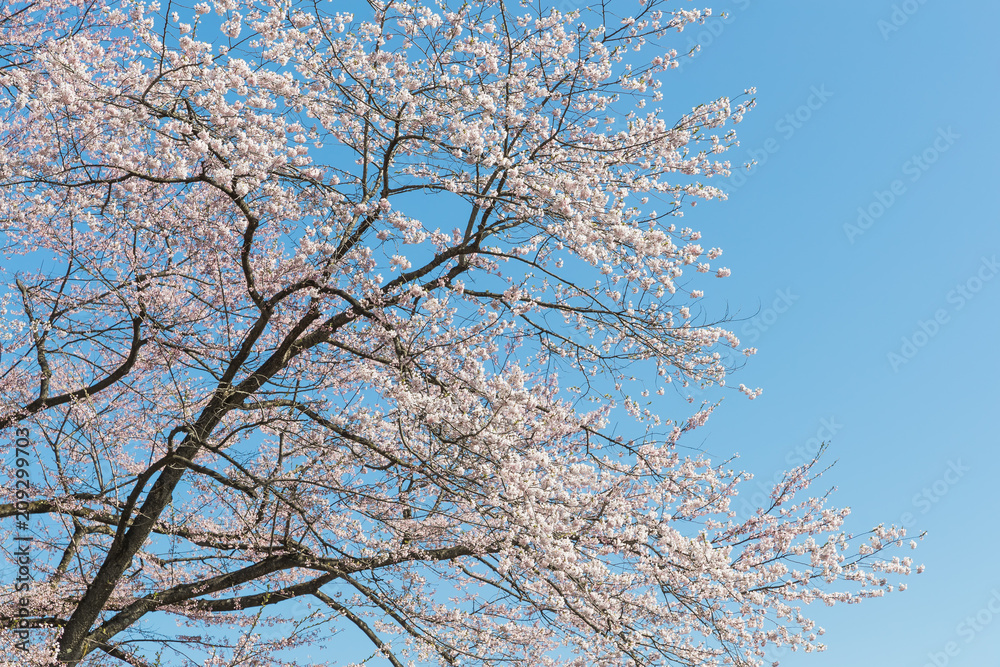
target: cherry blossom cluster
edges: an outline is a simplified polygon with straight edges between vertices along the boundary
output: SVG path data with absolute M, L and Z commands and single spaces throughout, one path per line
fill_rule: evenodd
M 713 279 L 730 277 L 719 250 L 679 220 L 686 206 L 726 196 L 707 182 L 730 169 L 722 154 L 736 142 L 733 127 L 753 105 L 752 93 L 681 108 L 664 90 L 677 63 L 676 33 L 711 14 L 663 0 L 594 4 L 569 12 L 498 0 L 473 3 L 371 0 L 352 9 L 297 0 L 212 0 L 189 6 L 145 0 L 13 0 L 0 9 L 0 292 L 0 430 L 30 424 L 42 468 L 29 505 L 37 547 L 32 650 L 19 653 L 7 631 L 15 611 L 8 595 L 0 600 L 0 658 L 23 665 L 306 665 L 299 647 L 334 645 L 347 626 L 391 665 L 754 665 L 769 647 L 823 648 L 805 604 L 852 602 L 891 591 L 914 564 L 886 553 L 902 546 L 903 529 L 883 526 L 855 536 L 845 529 L 846 512 L 811 494 L 816 461 L 788 472 L 765 506 L 746 518 L 729 507 L 748 475 L 680 450 L 687 433 L 705 424 L 716 403 L 674 416 L 664 387 L 721 386 L 748 349 L 724 325 L 709 323 L 701 300 Z M 0 518 L 14 515 L 13 496 L 0 491 Z

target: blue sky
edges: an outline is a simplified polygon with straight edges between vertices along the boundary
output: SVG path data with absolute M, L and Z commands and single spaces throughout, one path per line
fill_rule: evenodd
M 758 88 L 757 106 L 738 127 L 741 146 L 730 153 L 734 162 L 756 157 L 760 163 L 742 177 L 731 178 L 729 201 L 698 206 L 684 221 L 704 233 L 704 244 L 721 246 L 734 276 L 713 286 L 705 305 L 740 313 L 732 328 L 760 351 L 731 381 L 765 388 L 753 403 L 731 396 L 698 433 L 704 448 L 717 458 L 739 450 L 741 465 L 767 479 L 816 436 L 832 442 L 827 458 L 839 461 L 824 479 L 838 488 L 833 502 L 854 508 L 847 528 L 860 531 L 878 522 L 912 523 L 911 531 L 929 533 L 913 556 L 928 569 L 908 578 L 909 591 L 851 607 L 809 608 L 826 631 L 826 653 L 780 656 L 786 667 L 924 665 L 972 667 L 996 663 L 1000 648 L 1000 572 L 995 565 L 1000 539 L 995 529 L 1000 511 L 994 480 L 1000 467 L 996 418 L 1000 411 L 996 374 L 1000 358 L 995 342 L 1000 318 L 1000 204 L 995 197 L 1000 134 L 990 123 L 997 107 L 1000 54 L 994 46 L 1000 3 L 927 0 L 820 3 L 739 0 L 711 5 L 729 17 L 679 35 L 679 52 L 700 41 L 702 48 L 666 86 L 681 103 Z

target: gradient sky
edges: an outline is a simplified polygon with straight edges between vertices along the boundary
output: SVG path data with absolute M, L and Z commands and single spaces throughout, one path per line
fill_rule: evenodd
M 738 127 L 741 146 L 731 153 L 733 162 L 759 161 L 750 173 L 730 179 L 728 202 L 704 204 L 687 214 L 684 222 L 704 232 L 704 246 L 720 245 L 733 275 L 706 294 L 706 304 L 740 314 L 732 328 L 760 351 L 731 381 L 765 388 L 757 401 L 728 398 L 698 434 L 715 459 L 740 451 L 740 465 L 767 479 L 816 436 L 831 440 L 827 459 L 839 461 L 823 480 L 838 487 L 833 503 L 854 508 L 847 529 L 861 531 L 878 522 L 907 522 L 928 535 L 912 556 L 928 570 L 908 578 L 909 590 L 856 606 L 808 609 L 826 630 L 826 653 L 780 656 L 785 667 L 982 666 L 1000 664 L 1000 587 L 997 476 L 1000 466 L 997 444 L 1000 295 L 1000 204 L 996 198 L 1000 133 L 991 125 L 1000 99 L 995 27 L 1000 23 L 1000 2 L 855 0 L 834 3 L 725 0 L 710 6 L 730 16 L 679 36 L 679 52 L 700 41 L 703 49 L 682 67 L 672 91 L 680 104 L 757 87 L 757 106 Z

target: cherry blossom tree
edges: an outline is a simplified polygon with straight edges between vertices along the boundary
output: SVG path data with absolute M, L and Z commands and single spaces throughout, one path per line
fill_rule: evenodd
M 725 196 L 705 181 L 730 169 L 722 157 L 754 94 L 684 107 L 664 92 L 678 55 L 669 47 L 677 32 L 710 14 L 659 0 L 599 2 L 562 12 L 527 2 L 375 1 L 348 7 L 304 0 L 210 0 L 190 6 L 171 0 L 13 0 L 0 7 L 0 233 L 5 254 L 0 364 L 0 422 L 5 440 L 29 451 L 34 462 L 26 495 L 5 486 L 0 534 L 8 566 L 16 568 L 15 534 L 31 533 L 30 587 L 2 581 L 2 655 L 10 665 L 306 665 L 305 651 L 368 642 L 356 659 L 394 665 L 756 665 L 770 647 L 822 648 L 804 604 L 853 602 L 900 587 L 886 578 L 910 573 L 911 559 L 887 556 L 905 533 L 891 526 L 852 536 L 842 528 L 846 514 L 807 490 L 819 473 L 814 462 L 788 472 L 765 506 L 744 517 L 730 508 L 744 474 L 688 448 L 683 434 L 703 424 L 715 405 L 688 406 L 686 388 L 720 386 L 749 350 L 698 306 L 705 284 L 730 272 L 680 219 L 685 205 Z

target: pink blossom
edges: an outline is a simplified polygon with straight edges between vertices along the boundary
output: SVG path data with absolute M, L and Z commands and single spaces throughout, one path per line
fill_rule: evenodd
M 843 531 L 847 513 L 809 490 L 822 469 L 815 459 L 787 472 L 761 506 L 736 512 L 744 475 L 685 444 L 718 406 L 695 398 L 695 390 L 737 391 L 725 383 L 741 351 L 735 333 L 691 314 L 722 250 L 700 245 L 701 232 L 678 223 L 683 203 L 725 197 L 707 182 L 730 168 L 720 155 L 736 142 L 731 128 L 754 104 L 668 97 L 675 32 L 710 15 L 657 0 L 618 4 L 613 25 L 600 25 L 601 11 L 550 11 L 528 3 L 373 2 L 359 18 L 322 3 L 216 0 L 195 5 L 77 0 L 13 0 L 0 11 L 5 63 L 0 70 L 0 231 L 7 254 L 46 260 L 16 277 L 0 273 L 0 428 L 30 451 L 32 471 L 28 490 L 0 489 L 0 517 L 30 518 L 0 523 L 7 546 L 20 531 L 33 535 L 32 585 L 21 601 L 9 580 L 0 601 L 0 654 L 10 664 L 200 664 L 216 666 L 306 664 L 287 649 L 330 650 L 345 626 L 393 664 L 477 661 L 485 665 L 752 664 L 773 646 L 820 650 L 807 603 L 851 603 L 893 590 L 914 565 L 893 555 L 906 531 L 885 524 L 856 539 Z M 13 629 L 23 605 L 40 624 L 31 651 L 18 654 Z M 740 384 L 737 390 L 754 400 L 762 391 Z

